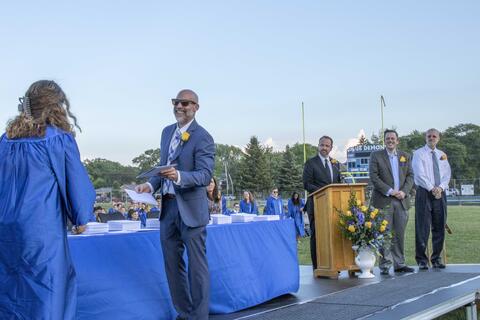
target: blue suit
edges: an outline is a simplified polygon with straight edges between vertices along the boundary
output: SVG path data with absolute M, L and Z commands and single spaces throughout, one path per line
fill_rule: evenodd
M 304 237 L 305 235 L 304 223 L 303 214 L 302 210 L 304 206 L 304 201 L 303 199 L 299 199 L 300 202 L 299 205 L 294 205 L 292 199 L 288 199 L 288 216 L 293 219 L 294 219 L 296 231 L 297 236 Z
M 240 212 L 245 213 L 258 214 L 258 208 L 255 201 L 252 203 L 248 203 L 244 200 L 242 199 L 239 204 L 240 208 Z
M 171 162 L 177 164 L 176 168 L 180 175 L 180 185 L 174 184 L 175 197 L 163 196 L 160 217 L 160 234 L 166 272 L 173 303 L 181 318 L 190 319 L 208 319 L 209 297 L 209 274 L 206 253 L 206 226 L 209 221 L 208 205 L 206 187 L 210 182 L 214 166 L 214 160 L 215 148 L 213 139 L 207 131 L 194 120 L 188 127 L 189 139 L 180 143 L 176 149 Z M 178 125 L 173 124 L 163 129 L 161 140 L 161 150 L 160 165 L 166 165 L 168 158 L 168 153 L 172 137 Z M 148 180 L 155 191 L 161 189 L 165 179 L 158 176 Z M 186 266 L 183 256 L 186 247 L 189 267 L 187 276 Z
M 264 214 L 269 215 L 279 215 L 282 219 L 284 216 L 284 210 L 282 200 L 279 196 L 276 200 L 273 196 L 269 196 L 266 201 L 266 205 L 265 207 Z

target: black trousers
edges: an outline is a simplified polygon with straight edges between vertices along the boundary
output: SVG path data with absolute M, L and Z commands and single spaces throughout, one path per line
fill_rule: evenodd
M 415 239 L 416 253 L 415 258 L 418 263 L 428 263 L 429 258 L 426 254 L 426 250 L 431 229 L 432 235 L 432 253 L 430 260 L 432 263 L 437 262 L 441 262 L 441 255 L 445 238 L 445 227 L 447 216 L 446 196 L 444 191 L 441 199 L 435 199 L 431 192 L 421 187 L 417 188 L 415 203 Z

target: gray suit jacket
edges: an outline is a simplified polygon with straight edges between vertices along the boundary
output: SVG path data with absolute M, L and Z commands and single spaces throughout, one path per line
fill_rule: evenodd
M 392 197 L 386 195 L 389 189 L 393 189 L 394 183 L 391 165 L 387 151 L 386 149 L 377 151 L 371 153 L 369 164 L 370 180 L 374 188 L 370 203 L 374 208 L 383 209 L 391 203 Z M 405 211 L 410 207 L 409 195 L 414 183 L 412 166 L 411 163 L 411 158 L 409 154 L 399 150 L 397 150 L 397 156 L 399 163 L 399 180 L 400 190 L 406 194 L 406 198 L 401 201 Z

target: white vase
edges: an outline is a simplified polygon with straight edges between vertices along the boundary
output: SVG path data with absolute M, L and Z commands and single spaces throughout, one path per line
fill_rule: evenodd
M 358 277 L 363 279 L 366 278 L 375 278 L 374 274 L 372 274 L 371 270 L 372 270 L 375 264 L 376 258 L 374 251 L 369 247 L 361 247 L 356 250 L 357 254 L 355 260 L 356 265 L 359 267 L 362 272 Z

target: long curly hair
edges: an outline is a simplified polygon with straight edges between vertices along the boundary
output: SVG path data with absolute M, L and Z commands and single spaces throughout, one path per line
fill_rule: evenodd
M 81 128 L 78 126 L 76 117 L 70 111 L 70 104 L 64 92 L 58 84 L 50 80 L 41 80 L 31 84 L 25 95 L 30 101 L 31 117 L 24 110 L 16 117 L 8 122 L 6 131 L 8 138 L 15 139 L 29 137 L 45 137 L 46 127 L 50 125 L 71 133 L 75 135 L 74 126 L 78 128 L 81 133 Z M 73 119 L 74 127 L 70 122 L 69 118 Z

